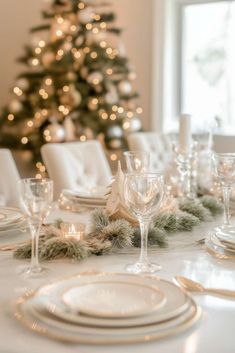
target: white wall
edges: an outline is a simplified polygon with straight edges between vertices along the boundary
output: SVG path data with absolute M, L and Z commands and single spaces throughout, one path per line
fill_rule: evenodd
M 149 129 L 151 120 L 151 87 L 152 43 L 152 16 L 153 0 L 111 0 L 118 17 L 117 24 L 121 26 L 124 30 L 123 35 L 123 40 L 127 50 L 128 56 L 131 62 L 136 68 L 137 76 L 136 87 L 140 94 L 140 105 L 144 108 L 143 121 L 144 129 Z M 34 25 L 42 23 L 40 12 L 43 0 L 2 0 L 0 3 L 0 46 L 1 50 L 0 69 L 0 106 L 6 103 L 9 97 L 9 90 L 14 82 L 14 77 L 21 72 L 22 66 L 14 61 L 23 53 L 22 46 L 30 41 L 29 28 Z

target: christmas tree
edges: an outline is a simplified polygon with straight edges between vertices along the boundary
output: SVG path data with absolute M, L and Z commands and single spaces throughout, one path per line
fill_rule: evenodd
M 141 129 L 141 124 L 138 116 L 143 110 L 135 104 L 138 94 L 133 89 L 133 81 L 136 75 L 129 63 L 122 43 L 120 39 L 121 30 L 115 26 L 115 14 L 111 10 L 110 3 L 93 0 L 49 0 L 42 12 L 44 24 L 31 29 L 32 37 L 32 43 L 26 46 L 24 55 L 18 60 L 26 65 L 27 69 L 19 75 L 12 90 L 12 94 L 9 104 L 3 108 L 0 120 L 0 144 L 14 149 L 32 150 L 35 161 L 40 158 L 40 147 L 45 143 L 100 138 L 108 149 L 120 149 L 125 147 L 126 134 Z

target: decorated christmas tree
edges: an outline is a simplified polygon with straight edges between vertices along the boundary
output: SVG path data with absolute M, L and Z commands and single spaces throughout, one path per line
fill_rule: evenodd
M 35 162 L 40 160 L 40 147 L 46 143 L 78 140 L 83 141 L 94 138 L 99 138 L 109 150 L 117 150 L 125 147 L 127 133 L 141 129 L 139 115 L 143 110 L 137 106 L 137 99 L 138 95 L 133 88 L 133 81 L 136 75 L 127 58 L 125 50 L 120 38 L 121 30 L 115 26 L 115 15 L 111 10 L 110 3 L 94 0 L 49 0 L 42 12 L 44 24 L 31 29 L 32 38 L 31 44 L 26 46 L 23 56 L 18 60 L 26 65 L 26 70 L 19 75 L 13 88 L 9 103 L 2 111 L 0 121 L 0 145 L 15 149 L 32 150 Z

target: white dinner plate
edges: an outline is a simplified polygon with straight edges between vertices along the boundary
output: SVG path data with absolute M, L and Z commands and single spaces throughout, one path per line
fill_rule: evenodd
M 212 255 L 218 258 L 223 259 L 230 259 L 234 260 L 235 258 L 235 254 L 233 250 L 232 251 L 222 246 L 217 242 L 210 236 L 206 239 L 205 244 L 206 250 Z
M 21 245 L 31 239 L 29 229 L 25 228 L 24 230 L 19 229 L 15 228 L 17 229 L 11 229 L 3 231 L 1 231 L 0 235 L 0 250 L 5 250 L 8 248 L 12 248 L 12 249 Z
M 234 243 L 230 243 L 230 241 L 220 240 L 216 235 L 212 235 L 210 239 L 214 244 L 221 247 L 227 251 L 228 251 L 235 254 L 235 248 Z
M 90 316 L 111 318 L 132 317 L 143 315 L 150 313 L 163 306 L 166 300 L 164 295 L 160 290 L 153 286 L 148 286 L 141 283 L 129 283 L 115 280 L 115 277 L 113 281 L 107 281 L 88 283 L 67 289 L 62 296 L 62 299 L 67 306 L 73 311 L 82 313 Z
M 63 191 L 69 194 L 79 198 L 85 198 L 99 199 L 104 199 L 107 192 L 107 187 L 101 186 L 95 186 L 97 187 L 86 188 L 82 188 L 74 190 L 68 189 L 64 189 Z
M 64 190 L 62 193 L 60 198 L 63 202 L 67 200 L 81 206 L 90 207 L 103 207 L 105 206 L 107 201 L 106 200 L 104 197 L 100 198 L 90 197 L 79 197 L 73 194 L 74 193 L 67 190 Z
M 190 305 L 188 310 L 183 314 L 178 316 L 173 319 L 156 324 L 137 327 L 121 328 L 109 328 L 82 326 L 72 324 L 64 321 L 54 320 L 50 313 L 46 312 L 36 312 L 34 306 L 31 301 L 32 296 L 26 295 L 17 302 L 15 315 L 17 319 L 31 330 L 55 339 L 67 342 L 91 344 L 119 344 L 144 342 L 158 339 L 184 331 L 198 321 L 201 315 L 201 310 L 191 298 L 190 301 Z
M 0 207 L 0 231 L 8 229 L 12 227 L 18 226 L 20 223 L 24 221 L 24 217 L 21 211 L 17 209 L 5 207 Z
M 115 327 L 120 327 L 137 326 L 155 323 L 170 319 L 184 312 L 188 307 L 189 303 L 187 294 L 182 291 L 179 287 L 170 282 L 150 276 L 140 276 L 129 274 L 107 274 L 95 275 L 79 275 L 75 277 L 71 277 L 40 288 L 35 294 L 32 300 L 36 308 L 42 310 L 46 310 L 58 318 L 60 318 L 74 323 L 94 326 Z M 106 318 L 97 318 L 79 314 L 75 311 L 71 310 L 63 303 L 62 296 L 65 291 L 72 287 L 76 287 L 85 283 L 92 283 L 100 281 L 112 281 L 115 279 L 127 283 L 140 283 L 146 286 L 151 286 L 158 289 L 165 295 L 166 301 L 165 305 L 160 308 L 155 312 L 148 315 L 130 318 L 120 318 L 116 319 Z

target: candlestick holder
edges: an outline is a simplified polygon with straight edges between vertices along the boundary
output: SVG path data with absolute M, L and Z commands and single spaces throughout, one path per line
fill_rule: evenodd
M 190 199 L 196 198 L 197 194 L 197 165 L 198 147 L 198 143 L 194 140 L 188 147 L 187 149 L 182 149 L 178 143 L 173 143 L 173 150 L 175 154 L 175 159 L 180 178 L 179 179 L 178 196 Z

